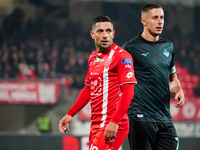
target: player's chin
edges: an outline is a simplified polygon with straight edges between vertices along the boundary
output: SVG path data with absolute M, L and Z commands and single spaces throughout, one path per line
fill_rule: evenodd
M 107 50 L 110 46 L 109 44 L 104 44 L 102 45 L 101 46 L 102 51 L 103 50 Z
M 162 32 L 162 30 L 158 30 L 155 32 L 156 35 L 160 35 Z

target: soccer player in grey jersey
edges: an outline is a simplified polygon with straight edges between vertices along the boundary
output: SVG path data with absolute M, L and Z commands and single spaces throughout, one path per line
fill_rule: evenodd
M 135 76 L 138 82 L 135 86 L 134 94 L 135 94 L 128 111 L 130 121 L 129 142 L 131 150 L 177 150 L 179 145 L 177 134 L 173 124 L 170 112 L 170 92 L 174 94 L 174 99 L 177 99 L 177 108 L 181 107 L 185 101 L 184 94 L 179 81 L 176 74 L 173 43 L 160 37 L 161 32 L 162 33 L 164 22 L 164 12 L 161 6 L 156 4 L 147 4 L 142 7 L 141 14 L 141 22 L 143 25 L 143 31 L 141 34 L 127 42 L 123 47 L 126 50 L 133 56 L 134 64 Z

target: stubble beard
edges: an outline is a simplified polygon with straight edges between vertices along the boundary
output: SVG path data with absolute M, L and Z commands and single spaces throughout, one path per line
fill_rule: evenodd
M 111 46 L 109 45 L 104 45 L 98 44 L 96 45 L 101 52 L 105 51 Z
M 150 31 L 148 32 L 154 37 L 160 36 L 162 32 L 162 31 L 158 33 Z

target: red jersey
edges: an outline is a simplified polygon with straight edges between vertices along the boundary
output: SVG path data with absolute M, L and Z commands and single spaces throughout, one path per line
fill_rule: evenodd
M 128 83 L 137 83 L 134 75 L 133 66 L 133 60 L 130 54 L 126 51 L 120 47 L 115 44 L 113 44 L 110 49 L 103 53 L 99 53 L 95 50 L 90 56 L 88 62 L 88 69 L 85 81 L 86 85 L 90 86 L 90 91 L 91 113 L 91 120 L 93 128 L 101 128 L 108 124 L 111 121 L 112 117 L 116 110 L 121 91 L 120 89 L 120 85 Z M 128 120 L 127 112 L 123 117 L 119 124 L 119 129 L 121 124 L 123 124 L 123 122 Z

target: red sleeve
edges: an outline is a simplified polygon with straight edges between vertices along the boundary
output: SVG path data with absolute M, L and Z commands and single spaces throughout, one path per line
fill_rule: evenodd
M 119 124 L 120 121 L 125 114 L 126 114 L 130 104 L 134 95 L 134 84 L 124 84 L 121 86 L 122 94 L 120 97 L 117 109 L 113 116 L 112 120 L 111 121 L 117 124 Z
M 89 102 L 90 98 L 90 87 L 86 85 L 85 86 L 80 93 L 77 99 L 70 109 L 68 110 L 67 114 L 73 117 L 75 115 Z

